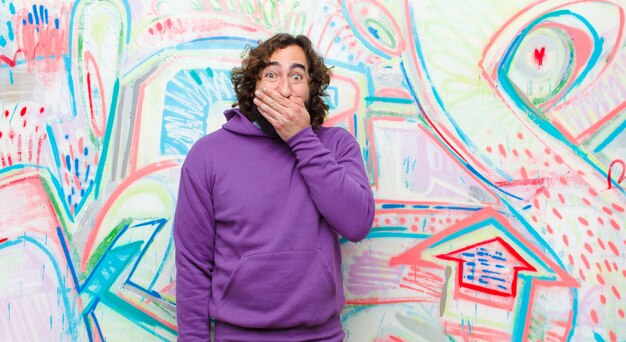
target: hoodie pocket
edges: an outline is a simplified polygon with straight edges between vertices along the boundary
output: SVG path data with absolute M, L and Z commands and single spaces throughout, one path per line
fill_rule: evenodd
M 335 282 L 331 271 L 318 250 L 283 252 L 251 255 L 243 257 L 240 263 L 231 275 L 220 303 L 217 319 L 236 325 L 252 328 L 287 328 L 301 325 L 312 326 L 322 324 L 338 313 L 335 295 Z

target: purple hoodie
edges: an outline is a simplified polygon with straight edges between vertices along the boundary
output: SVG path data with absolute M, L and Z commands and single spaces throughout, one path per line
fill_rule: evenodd
M 351 241 L 359 241 L 367 235 L 373 222 L 375 205 L 364 167 L 359 145 L 349 132 L 341 128 L 304 129 L 286 142 L 267 136 L 236 109 L 224 112 L 228 120 L 221 129 L 202 138 L 191 148 L 182 168 L 179 193 L 174 223 L 174 238 L 176 249 L 176 286 L 178 333 L 179 341 L 209 341 L 210 317 L 215 319 L 215 340 L 293 341 L 298 340 L 342 340 L 344 336 L 338 316 L 344 304 L 339 235 Z

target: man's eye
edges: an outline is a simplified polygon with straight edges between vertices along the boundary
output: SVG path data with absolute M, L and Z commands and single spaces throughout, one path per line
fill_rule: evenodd
M 302 75 L 296 74 L 291 77 L 296 80 L 301 80 L 303 79 Z
M 265 75 L 265 77 L 269 78 L 273 78 L 275 77 L 275 73 L 273 72 L 267 72 Z

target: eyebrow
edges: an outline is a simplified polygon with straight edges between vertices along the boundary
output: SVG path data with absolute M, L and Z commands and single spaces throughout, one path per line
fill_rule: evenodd
M 306 71 L 306 69 L 304 65 L 299 63 L 292 63 L 289 69 L 292 70 L 296 68 L 299 68 L 303 70 L 304 71 Z M 277 61 L 272 61 L 268 64 L 271 66 L 281 66 L 281 63 Z

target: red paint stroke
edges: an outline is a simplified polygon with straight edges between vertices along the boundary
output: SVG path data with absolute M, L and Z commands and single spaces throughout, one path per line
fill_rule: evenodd
M 33 153 L 34 141 L 32 137 L 28 140 L 28 160 L 31 161 L 32 161 L 33 157 Z
M 23 139 L 22 138 L 22 134 L 18 134 L 17 139 L 17 150 L 16 155 L 17 153 L 17 161 L 20 162 L 22 161 L 22 143 Z
M 87 93 L 88 91 L 89 106 L 91 118 L 93 124 L 93 112 L 94 114 L 93 105 L 93 101 L 91 85 L 91 76 L 89 72 L 86 73 Z
M 607 242 L 609 246 L 609 247 L 615 256 L 619 256 L 619 251 L 613 242 L 609 240 L 609 242 Z M 614 263 L 613 266 L 617 272 L 617 264 Z
M 8 238 L 1 238 L 0 241 L 0 243 L 2 243 L 8 240 Z
M 40 159 L 42 148 L 43 141 L 47 138 L 47 134 L 44 133 L 43 135 L 39 137 L 38 141 L 36 164 L 38 164 L 40 163 Z
M 534 51 L 534 58 L 540 68 L 543 64 L 543 60 L 545 56 L 545 47 L 542 47 L 540 50 L 536 49 Z
M 614 286 L 611 287 L 613 293 L 618 300 L 621 300 L 621 295 L 618 289 Z
M 18 56 L 16 56 L 20 53 L 26 57 L 24 51 L 20 49 L 18 49 L 14 54 L 12 58 L 5 55 L 4 54 L 0 55 L 0 62 L 4 62 L 5 63 L 10 67 L 15 67 Z M 0 63 L 0 66 L 2 66 L 2 63 Z M 9 112 L 7 110 L 7 112 L 5 114 Z
M 100 119 L 97 123 L 96 116 L 96 110 L 94 110 L 92 87 L 91 73 L 87 71 L 86 78 L 87 88 L 89 103 L 89 108 L 91 123 L 95 135 L 99 137 L 103 137 L 107 118 L 104 89 L 103 82 L 98 65 L 93 55 L 89 50 L 84 53 L 85 63 L 89 71 L 92 67 L 97 84 L 97 88 L 99 92 L 100 102 L 100 106 L 99 110 L 100 114 Z
M 512 186 L 541 185 L 545 184 L 548 180 L 545 178 L 530 178 L 528 179 L 521 179 L 509 181 L 501 181 L 495 182 L 495 185 L 500 188 L 502 188 Z
M 626 164 L 623 160 L 617 159 L 612 162 L 609 167 L 607 178 L 607 183 L 608 185 L 607 190 L 611 189 L 612 187 L 612 170 L 614 165 L 619 163 L 622 167 L 621 174 L 617 181 L 618 185 L 619 184 L 626 179 Z
M 612 219 L 609 221 L 611 225 L 615 230 L 619 231 L 620 229 L 619 225 L 618 224 L 615 220 Z
M 508 156 L 507 155 L 506 151 L 503 145 L 501 144 L 499 144 L 498 147 L 499 153 L 504 157 Z
M 357 305 L 361 306 L 370 305 L 389 304 L 412 303 L 419 303 L 423 302 L 428 303 L 432 303 L 437 302 L 436 300 L 426 299 L 426 297 L 414 297 L 392 298 L 386 298 L 370 297 L 365 298 L 359 298 L 347 299 L 345 305 Z
M 78 178 L 74 172 L 73 176 L 73 180 L 75 184 L 77 190 L 80 191 L 82 189 L 81 184 Z
M 583 262 L 587 270 L 589 270 L 591 266 L 586 256 L 586 255 L 581 253 L 581 259 Z

